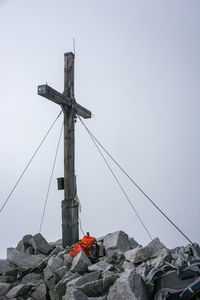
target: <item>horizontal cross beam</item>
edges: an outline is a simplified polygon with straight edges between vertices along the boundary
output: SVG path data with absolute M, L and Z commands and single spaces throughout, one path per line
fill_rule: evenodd
M 69 98 L 58 92 L 46 84 L 47 85 L 42 85 L 38 86 L 38 95 L 42 96 L 48 99 L 57 104 L 62 105 L 68 105 L 66 106 L 71 107 L 74 105 L 75 111 L 78 115 L 86 119 L 87 118 L 91 118 L 91 112 L 82 106 L 77 103 L 76 101 Z

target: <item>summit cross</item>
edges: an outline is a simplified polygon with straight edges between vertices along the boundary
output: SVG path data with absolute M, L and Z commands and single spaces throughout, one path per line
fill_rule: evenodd
M 77 103 L 74 96 L 74 54 L 71 52 L 64 54 L 64 91 L 62 94 L 58 92 L 46 84 L 38 86 L 38 95 L 42 96 L 60 105 L 64 114 L 64 199 L 62 202 L 62 243 L 64 247 L 69 246 L 79 241 L 79 219 L 78 204 L 75 200 L 76 192 L 75 163 L 75 145 L 74 138 L 75 122 L 76 114 L 84 118 L 91 118 L 91 112 Z

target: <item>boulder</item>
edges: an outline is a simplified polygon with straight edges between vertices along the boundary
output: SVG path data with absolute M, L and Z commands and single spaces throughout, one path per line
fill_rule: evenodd
M 63 259 L 59 257 L 53 256 L 49 259 L 49 260 L 47 264 L 47 268 L 50 268 L 51 271 L 55 273 L 55 271 L 62 267 L 63 265 Z
M 135 239 L 131 237 L 129 238 L 130 248 L 133 249 L 134 249 L 140 245 L 135 241 Z
M 146 246 L 144 247 L 138 247 L 136 248 L 125 252 L 125 256 L 127 260 L 137 264 L 145 261 L 151 258 L 157 257 L 163 250 L 164 249 L 168 249 L 158 240 L 160 239 L 156 238 Z
M 29 242 L 33 248 L 35 254 L 42 253 L 46 255 L 50 252 L 56 247 L 54 246 L 49 244 L 43 236 L 39 233 L 35 235 L 30 239 L 30 241 Z
M 48 267 L 44 269 L 44 280 L 47 286 L 50 290 L 53 290 L 58 282 L 59 280 L 58 276 L 54 273 L 56 272 L 50 271 L 52 270 Z
M 58 277 L 61 279 L 64 277 L 68 270 L 69 269 L 65 266 L 63 266 L 61 267 L 55 271 Z
M 72 287 L 69 287 L 66 292 L 65 297 L 62 298 L 65 300 L 86 300 L 89 298 L 86 295 L 79 290 Z
M 128 236 L 125 232 L 121 231 L 116 231 L 118 232 L 111 233 L 105 236 L 103 244 L 104 244 L 105 250 L 107 253 L 108 249 L 117 249 L 123 252 L 130 250 L 130 244 Z
M 2 296 L 6 295 L 6 294 L 10 288 L 12 286 L 8 283 L 1 283 L 0 281 L 0 296 Z
M 121 274 L 121 275 L 110 288 L 108 293 L 107 300 L 114 300 L 118 299 L 123 300 L 149 300 L 150 298 L 147 291 L 146 287 L 144 284 L 140 275 L 136 274 L 134 270 L 132 271 L 127 271 Z
M 18 297 L 26 295 L 26 297 L 29 291 L 30 291 L 31 287 L 30 285 L 28 285 L 20 284 L 16 286 L 9 290 L 9 291 L 6 295 L 6 296 L 8 299 L 12 299 L 16 297 L 17 299 L 21 299 Z
M 103 260 L 100 260 L 100 261 L 88 267 L 88 271 L 92 272 L 97 271 L 102 271 L 100 272 L 112 270 L 113 269 L 113 265 L 110 264 Z
M 9 260 L 7 259 L 0 259 L 0 275 L 7 276 L 12 276 L 16 277 L 17 273 L 18 273 L 17 269 L 10 265 Z
M 30 243 L 29 242 L 32 237 L 32 235 L 28 234 L 30 235 L 25 235 L 22 239 L 18 244 L 16 248 L 17 250 L 23 253 L 26 253 L 27 248 L 31 247 L 30 246 Z
M 72 272 L 76 272 L 83 273 L 87 271 L 89 266 L 91 265 L 91 262 L 90 261 L 84 252 L 80 251 L 82 252 L 79 252 L 77 256 L 74 257 L 70 271 L 71 270 Z
M 7 257 L 9 261 L 10 262 L 15 265 L 18 270 L 22 272 L 26 272 L 32 270 L 33 270 L 39 266 L 42 261 L 43 261 L 44 257 L 43 255 L 29 255 L 22 253 L 17 250 L 13 248 L 8 248 L 7 251 Z
M 110 274 L 106 276 L 104 276 L 103 281 L 103 293 L 108 292 L 108 291 L 111 285 L 112 286 L 116 280 L 119 276 L 118 274 L 114 273 L 112 274 Z
M 73 273 L 70 271 L 68 271 L 65 275 L 63 279 L 58 282 L 54 290 L 57 295 L 58 295 L 59 299 L 60 299 L 65 295 L 66 289 L 66 284 L 71 281 L 81 276 L 79 273 Z
M 105 258 L 105 262 L 110 263 L 116 265 L 122 265 L 125 259 L 125 257 L 123 253 L 115 250 L 108 250 L 106 260 Z
M 170 262 L 171 260 L 171 255 L 169 250 L 165 248 L 163 248 L 162 250 L 161 248 L 159 255 L 151 261 L 151 266 L 156 268 L 164 266 L 167 263 L 165 262 Z
M 47 295 L 47 291 L 46 286 L 45 284 L 40 284 L 35 291 L 36 292 L 33 292 L 31 296 L 32 296 L 33 299 L 38 300 L 46 300 L 47 298 L 46 299 Z
M 95 297 L 102 296 L 103 292 L 103 279 L 100 279 L 93 281 L 85 284 L 77 288 L 80 290 L 86 295 L 89 297 Z
M 97 272 L 93 272 L 77 278 L 68 282 L 67 284 L 67 288 L 69 286 L 75 286 L 75 287 L 84 285 L 85 284 L 99 279 L 101 275 L 101 272 L 99 271 L 95 271 Z
M 34 273 L 30 273 L 26 275 L 22 278 L 22 279 L 21 283 L 23 284 L 30 283 L 34 286 L 35 286 L 41 283 L 42 280 L 43 282 L 42 276 L 39 274 Z
M 73 259 L 71 255 L 67 254 L 65 254 L 64 257 L 64 264 L 69 270 L 71 267 L 71 266 Z

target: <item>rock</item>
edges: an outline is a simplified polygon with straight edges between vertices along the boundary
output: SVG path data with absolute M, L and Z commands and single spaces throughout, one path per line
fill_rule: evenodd
M 35 286 L 41 283 L 42 280 L 43 282 L 42 277 L 40 274 L 32 273 L 28 273 L 30 274 L 25 275 L 22 279 L 21 283 L 23 284 L 30 283 L 34 286 Z
M 98 243 L 99 249 L 99 253 L 97 254 L 101 257 L 104 257 L 105 255 L 105 248 L 103 244 L 103 241 L 99 241 Z
M 33 255 L 34 254 L 34 250 L 33 250 L 32 246 L 29 246 L 25 251 L 26 254 L 29 255 Z
M 135 273 L 135 271 L 127 271 L 123 273 L 122 273 L 120 277 L 116 280 L 114 284 L 110 289 L 107 298 L 107 300 L 119 300 L 117 299 L 124 300 L 149 300 L 150 298 L 147 291 L 146 287 L 143 282 L 141 276 Z
M 113 266 L 112 265 L 108 263 L 103 260 L 101 260 L 95 264 L 92 265 L 88 267 L 88 271 L 92 272 L 97 271 L 108 271 L 113 269 Z
M 12 265 L 11 267 L 8 259 L 0 259 L 0 275 L 7 276 L 12 276 L 16 277 L 18 272 Z
M 16 250 L 21 251 L 19 252 L 25 253 L 27 248 L 30 247 L 30 243 L 29 242 L 32 237 L 32 235 L 25 235 L 22 239 L 18 244 L 16 248 Z
M 54 242 L 50 242 L 49 245 L 56 247 L 57 246 L 62 246 L 62 239 L 60 239 Z
M 134 249 L 140 245 L 134 240 L 135 239 L 131 237 L 129 238 L 130 248 L 133 249 Z
M 153 258 L 159 255 L 163 249 L 168 249 L 158 240 L 160 239 L 156 238 L 146 246 L 144 247 L 139 247 L 125 252 L 125 256 L 127 260 L 137 264 L 145 261 L 149 259 L 149 258 Z
M 68 282 L 67 284 L 67 288 L 69 286 L 75 286 L 75 287 L 84 285 L 85 284 L 99 279 L 101 275 L 101 272 L 99 271 L 95 271 L 97 272 L 93 272 L 77 278 Z
M 65 254 L 64 257 L 64 264 L 69 270 L 71 267 L 71 266 L 73 259 L 71 255 L 67 254 Z
M 65 275 L 67 273 L 68 269 L 66 266 L 64 266 L 60 267 L 60 268 L 56 270 L 56 273 L 61 280 Z
M 0 296 L 3 296 L 7 293 L 11 286 L 9 283 L 1 283 L 0 281 Z
M 50 268 L 52 272 L 54 272 L 63 266 L 63 259 L 59 257 L 52 256 L 49 260 L 47 264 L 47 268 Z
M 130 250 L 130 243 L 128 237 L 128 236 L 125 232 L 121 231 L 116 231 L 118 232 L 111 233 L 105 236 L 104 241 L 103 243 L 106 251 L 107 253 L 108 249 L 118 249 L 123 252 Z
M 9 291 L 6 295 L 7 298 L 10 299 L 17 297 L 18 298 L 16 299 L 20 299 L 18 297 L 21 296 L 26 295 L 26 297 L 30 289 L 30 285 L 26 285 L 20 284 L 14 287 L 10 290 Z
M 64 299 L 65 300 L 86 300 L 89 298 L 85 295 L 79 290 L 72 287 L 69 287 L 66 292 Z
M 164 249 L 168 250 L 163 243 L 162 244 L 158 238 L 156 238 L 150 242 L 146 247 L 148 248 L 150 252 L 150 256 L 151 258 L 156 257 L 161 254 L 162 249 Z
M 103 293 L 103 279 L 98 279 L 100 280 L 93 281 L 85 284 L 77 288 L 79 289 L 86 295 L 89 297 L 97 297 L 102 295 Z
M 107 299 L 106 296 L 103 296 L 99 297 L 89 297 L 88 300 L 106 300 Z
M 49 258 L 54 255 L 57 255 L 61 252 L 63 252 L 64 255 L 65 251 L 64 251 L 62 246 L 56 246 L 52 251 L 49 256 Z M 62 258 L 64 257 L 62 256 L 58 256 Z
M 167 263 L 165 262 L 170 262 L 171 260 L 171 255 L 169 250 L 165 248 L 164 248 L 160 250 L 160 254 L 155 258 L 151 261 L 151 266 L 156 268 L 164 266 Z
M 44 284 L 40 284 L 37 288 L 34 293 L 31 294 L 33 295 L 31 295 L 33 299 L 38 300 L 46 300 L 47 292 L 46 285 Z
M 123 253 L 115 250 L 108 250 L 107 255 L 108 253 L 108 255 L 105 260 L 105 262 L 110 263 L 116 265 L 122 265 L 125 259 L 125 257 Z
M 125 270 L 135 270 L 135 266 L 133 262 L 128 261 L 124 261 L 122 265 L 122 268 Z
M 35 255 L 36 254 L 40 253 L 47 254 L 55 248 L 55 246 L 49 244 L 43 236 L 39 233 L 35 235 L 29 240 L 31 241 L 29 241 L 34 250 Z
M 68 271 L 65 275 L 63 279 L 58 282 L 54 290 L 55 290 L 55 292 L 58 296 L 60 300 L 65 294 L 66 290 L 66 284 L 71 281 L 81 276 L 79 273 L 73 273 L 70 271 Z
M 26 272 L 34 269 L 38 267 L 41 262 L 43 261 L 44 257 L 43 255 L 29 255 L 22 253 L 17 250 L 13 248 L 8 248 L 7 251 L 7 257 L 9 261 L 10 262 L 15 265 L 18 270 L 22 272 Z
M 90 261 L 84 252 L 80 251 L 82 252 L 79 252 L 77 256 L 74 257 L 70 271 L 71 270 L 72 272 L 76 272 L 83 273 L 87 271 L 89 266 L 91 265 L 91 262 Z
M 50 290 L 53 290 L 58 282 L 59 280 L 58 276 L 54 273 L 56 272 L 50 271 L 52 270 L 48 267 L 44 269 L 44 280 L 47 286 Z
M 111 285 L 113 285 L 116 280 L 119 276 L 119 275 L 114 273 L 109 275 L 108 275 L 103 278 L 103 293 L 107 292 L 109 289 Z
M 149 259 L 150 254 L 151 254 L 149 249 L 146 247 L 140 247 L 142 248 L 137 248 L 130 250 L 126 252 L 125 251 L 125 256 L 126 260 L 127 260 L 136 264 L 139 263 L 140 263 Z

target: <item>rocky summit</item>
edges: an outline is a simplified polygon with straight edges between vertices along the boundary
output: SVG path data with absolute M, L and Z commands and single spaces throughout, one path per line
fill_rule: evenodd
M 43 300 L 133 300 L 143 300 L 154 299 L 154 285 L 153 274 L 162 269 L 164 265 L 169 265 L 178 268 L 184 263 L 194 260 L 200 259 L 200 247 L 196 244 L 179 247 L 169 250 L 157 237 L 147 245 L 143 247 L 131 237 L 122 231 L 118 231 L 97 239 L 99 250 L 98 257 L 88 258 L 86 254 L 81 251 L 73 259 L 69 254 L 72 247 L 63 248 L 60 241 L 53 243 L 48 243 L 41 234 L 31 235 L 25 235 L 15 248 L 7 248 L 7 259 L 0 259 L 0 300 L 14 299 Z M 148 272 L 153 269 L 155 272 Z

